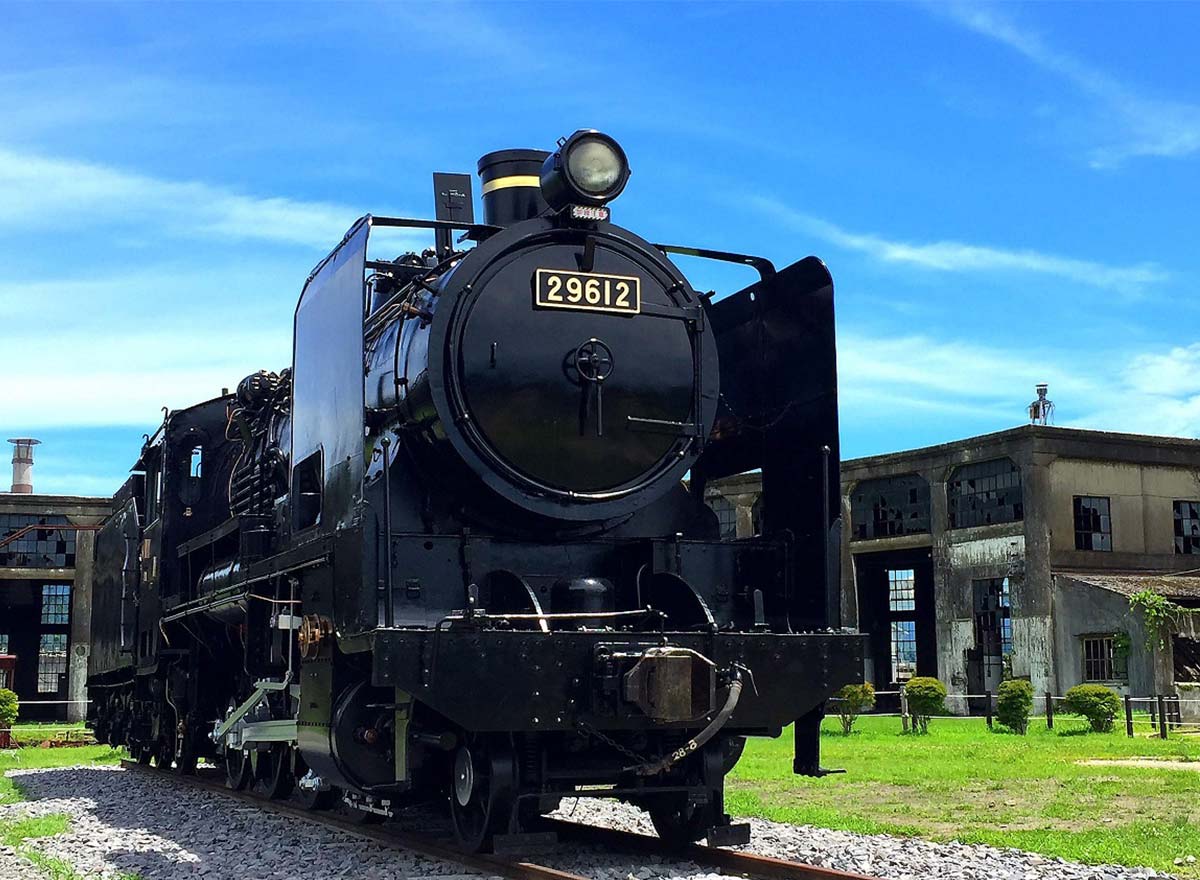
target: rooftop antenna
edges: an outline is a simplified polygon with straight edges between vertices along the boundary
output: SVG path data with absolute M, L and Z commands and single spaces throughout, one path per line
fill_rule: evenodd
M 1052 424 L 1055 403 L 1047 398 L 1048 384 L 1039 382 L 1035 387 L 1038 398 L 1029 405 L 1028 410 L 1031 424 L 1044 426 Z
M 33 446 L 40 444 L 39 440 L 31 438 L 11 438 L 7 441 L 13 445 L 12 470 L 12 479 L 11 492 L 15 494 L 33 494 L 32 474 L 33 464 Z

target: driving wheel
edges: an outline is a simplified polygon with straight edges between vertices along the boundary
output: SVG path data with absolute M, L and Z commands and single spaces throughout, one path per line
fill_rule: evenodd
M 253 770 L 248 753 L 240 749 L 226 747 L 224 759 L 226 773 L 226 784 L 231 790 L 241 791 L 248 787 L 253 780 Z
M 261 773 L 261 781 L 264 792 L 269 799 L 279 800 L 289 798 L 294 787 L 294 781 L 291 749 L 285 744 L 280 743 L 271 746 L 270 750 L 259 755 L 258 760 Z
M 490 848 L 494 834 L 509 830 L 515 795 L 515 766 L 511 750 L 501 741 L 480 736 L 467 736 L 453 757 L 450 799 L 451 816 L 456 839 L 460 847 L 470 853 Z

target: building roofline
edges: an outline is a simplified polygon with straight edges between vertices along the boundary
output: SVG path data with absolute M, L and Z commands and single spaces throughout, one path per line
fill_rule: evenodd
M 5 492 L 0 492 L 0 505 L 13 503 L 33 505 L 44 504 L 111 504 L 112 496 L 90 496 L 35 493 L 29 494 Z
M 1018 440 L 1078 441 L 1143 446 L 1150 445 L 1164 448 L 1193 450 L 1200 454 L 1200 439 L 1103 431 L 1098 430 L 1030 424 L 924 447 L 843 460 L 842 469 L 874 467 L 950 453 L 967 446 L 983 446 Z

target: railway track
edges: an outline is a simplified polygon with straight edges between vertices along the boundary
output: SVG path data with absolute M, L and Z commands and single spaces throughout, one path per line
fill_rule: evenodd
M 150 768 L 131 761 L 121 761 L 121 767 L 165 781 L 210 790 L 269 812 L 336 829 L 346 834 L 391 848 L 407 850 L 430 858 L 461 866 L 485 875 L 505 877 L 511 880 L 593 880 L 586 875 L 570 872 L 517 857 L 467 853 L 425 834 L 382 825 L 362 825 L 331 812 L 312 812 L 283 801 L 274 801 L 243 792 L 232 791 L 219 780 L 202 775 L 184 776 Z M 867 876 L 739 851 L 694 844 L 681 849 L 666 848 L 658 838 L 650 835 L 559 820 L 546 820 L 543 828 L 556 832 L 562 842 L 595 845 L 615 852 L 654 856 L 680 862 L 691 862 L 727 875 L 762 880 L 876 880 Z

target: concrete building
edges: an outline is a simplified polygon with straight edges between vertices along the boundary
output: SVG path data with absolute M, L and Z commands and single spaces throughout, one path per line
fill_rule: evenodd
M 1098 681 L 1135 696 L 1172 692 L 1200 680 L 1200 614 L 1185 614 L 1169 633 L 1148 632 L 1142 613 L 1131 606 L 1130 596 L 1149 590 L 1190 609 L 1200 607 L 1200 447 L 1200 441 L 1031 425 L 937 446 L 843 462 L 842 622 L 870 634 L 866 677 L 880 689 L 892 690 L 914 674 L 938 676 L 956 696 L 993 691 L 1005 676 L 1028 678 L 1037 692 L 1061 693 L 1083 681 Z M 708 490 L 719 518 L 741 537 L 755 534 L 756 476 L 742 475 L 716 484 Z M 956 709 L 971 708 L 971 700 L 950 701 Z
M 0 494 L 0 656 L 7 658 L 0 666 L 9 668 L 5 677 L 22 702 L 22 720 L 81 720 L 85 715 L 86 682 L 91 613 L 92 556 L 94 529 L 110 514 L 110 498 L 32 494 L 30 447 L 26 441 L 14 455 L 14 492 Z

